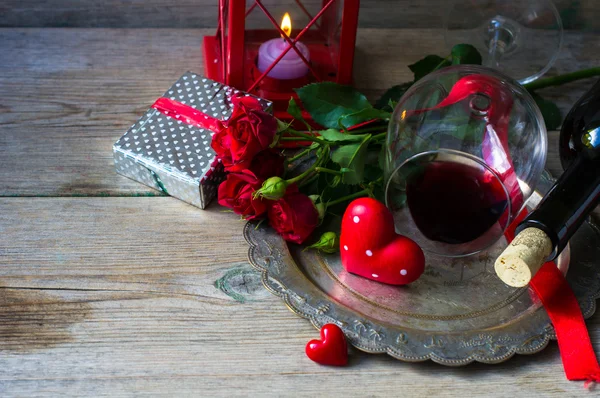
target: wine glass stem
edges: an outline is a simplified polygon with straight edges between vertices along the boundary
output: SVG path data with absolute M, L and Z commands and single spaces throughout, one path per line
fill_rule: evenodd
M 489 21 L 486 28 L 488 49 L 488 55 L 486 65 L 495 68 L 499 68 L 499 63 L 502 57 L 509 51 L 514 50 L 517 45 L 520 29 L 519 24 L 512 20 L 499 15 Z
M 499 68 L 499 60 L 503 55 L 505 51 L 505 47 L 503 42 L 501 39 L 501 31 L 504 29 L 500 27 L 496 27 L 492 32 L 492 36 L 489 42 L 488 47 L 488 55 L 487 66 L 494 68 Z

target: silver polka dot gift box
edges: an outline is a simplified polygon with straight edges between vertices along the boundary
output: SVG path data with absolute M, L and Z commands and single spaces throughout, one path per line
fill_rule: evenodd
M 232 97 L 242 95 L 251 95 L 193 73 L 187 72 L 114 144 L 113 149 L 116 168 L 118 173 L 203 209 L 216 196 L 218 184 L 223 180 L 224 174 L 222 166 L 211 147 L 211 140 L 216 126 L 228 119 L 232 112 Z M 272 103 L 263 99 L 259 99 L 264 110 L 270 112 Z

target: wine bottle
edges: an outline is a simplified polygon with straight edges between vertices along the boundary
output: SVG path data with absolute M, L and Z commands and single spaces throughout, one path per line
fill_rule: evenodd
M 539 204 L 516 228 L 516 237 L 496 261 L 495 266 L 496 273 L 506 284 L 517 287 L 525 286 L 544 263 L 555 259 L 564 248 L 569 240 L 600 201 L 600 80 L 580 98 L 565 118 L 560 134 L 559 153 L 562 167 L 565 171 Z

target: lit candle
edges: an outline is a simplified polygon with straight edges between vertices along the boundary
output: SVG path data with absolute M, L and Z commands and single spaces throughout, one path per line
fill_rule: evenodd
M 295 79 L 305 76 L 308 72 L 308 67 L 296 52 L 291 48 L 287 53 L 271 70 L 267 75 L 272 78 L 284 80 L 289 79 Z M 259 49 L 258 58 L 258 69 L 263 74 L 269 67 L 281 54 L 287 48 L 288 44 L 283 38 L 277 38 L 268 41 L 262 44 Z M 283 18 L 281 27 L 288 37 L 290 37 L 291 31 L 291 19 L 287 12 Z M 296 42 L 295 46 L 308 62 L 310 59 L 310 53 L 307 47 L 300 42 Z

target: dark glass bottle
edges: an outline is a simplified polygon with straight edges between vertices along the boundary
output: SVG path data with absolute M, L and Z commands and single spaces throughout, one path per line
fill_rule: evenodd
M 600 199 L 600 81 L 598 81 L 574 106 L 566 117 L 561 130 L 559 152 L 562 166 L 565 171 L 541 202 L 517 228 L 517 233 L 528 227 L 535 227 L 545 232 L 551 240 L 554 249 L 548 260 L 554 259 L 564 248 L 568 241 L 590 213 L 594 210 Z

